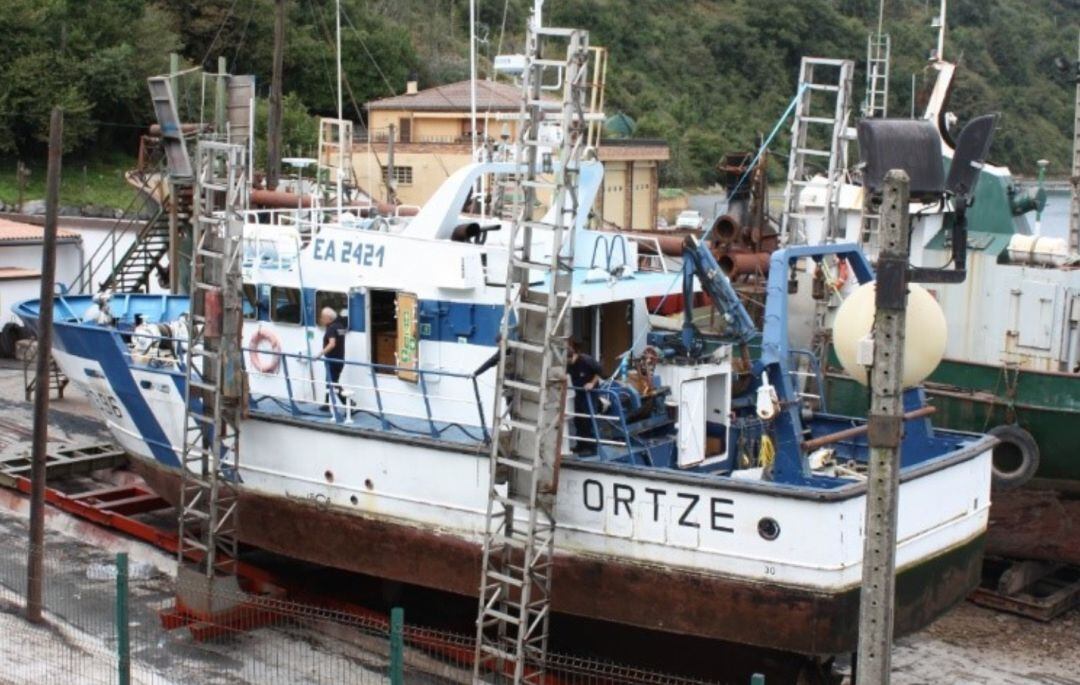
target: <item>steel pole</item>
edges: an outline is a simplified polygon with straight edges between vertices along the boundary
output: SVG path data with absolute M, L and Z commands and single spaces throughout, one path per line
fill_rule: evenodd
M 40 293 L 33 425 L 29 541 L 27 580 L 26 617 L 33 623 L 42 623 L 43 573 L 44 501 L 46 472 L 46 445 L 48 433 L 48 414 L 50 390 L 51 350 L 53 307 L 53 295 L 55 284 L 55 258 L 62 144 L 63 114 L 59 107 L 54 107 L 51 114 L 48 158 L 45 223 L 43 231 L 42 262 Z
M 890 170 L 885 179 L 879 228 L 880 244 L 875 297 L 876 313 L 872 329 L 873 343 L 873 364 L 870 371 L 871 397 L 868 426 L 868 440 L 870 448 L 869 475 L 867 483 L 863 569 L 860 604 L 856 682 L 860 685 L 886 685 L 890 680 L 895 592 L 895 561 L 901 441 L 904 421 L 902 383 L 907 298 L 909 177 L 902 170 Z

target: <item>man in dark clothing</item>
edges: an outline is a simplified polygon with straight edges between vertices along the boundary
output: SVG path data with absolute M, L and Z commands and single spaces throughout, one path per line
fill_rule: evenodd
M 326 402 L 328 410 L 330 402 L 330 390 L 333 389 L 343 404 L 347 401 L 343 396 L 339 381 L 344 365 L 346 330 L 345 323 L 332 308 L 326 307 L 320 313 L 319 324 L 325 328 L 323 340 L 323 347 L 318 357 L 324 357 L 329 373 L 329 383 Z
M 575 435 L 586 440 L 573 440 L 573 452 L 595 453 L 597 445 L 592 441 L 595 437 L 592 421 L 589 417 L 589 407 L 587 397 L 587 392 L 597 387 L 601 380 L 602 369 L 596 360 L 580 351 L 580 343 L 571 338 L 568 342 L 568 363 L 567 370 L 574 392 L 574 413 L 578 415 L 574 417 Z M 597 399 L 593 398 L 594 413 L 598 408 Z

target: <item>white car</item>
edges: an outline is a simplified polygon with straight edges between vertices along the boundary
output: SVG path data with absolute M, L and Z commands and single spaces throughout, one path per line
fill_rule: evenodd
M 704 221 L 701 213 L 695 210 L 685 210 L 680 212 L 676 219 L 675 226 L 678 229 L 684 229 L 699 230 L 702 228 Z

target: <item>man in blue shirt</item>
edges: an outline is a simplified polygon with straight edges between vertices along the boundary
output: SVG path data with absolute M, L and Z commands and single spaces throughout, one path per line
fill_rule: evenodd
M 592 420 L 588 417 L 589 411 L 587 392 L 597 387 L 601 381 L 602 369 L 595 359 L 581 351 L 579 341 L 571 339 L 567 341 L 568 361 L 567 371 L 574 391 L 574 413 L 579 416 L 574 417 L 575 436 L 582 439 L 573 441 L 573 451 L 579 453 L 595 453 L 597 446 L 594 440 L 598 437 L 594 434 Z M 593 401 L 594 411 L 598 410 L 598 401 L 594 396 Z

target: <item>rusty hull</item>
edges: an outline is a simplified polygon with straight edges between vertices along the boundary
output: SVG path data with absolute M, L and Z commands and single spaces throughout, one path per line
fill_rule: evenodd
M 809 655 L 825 655 L 852 652 L 857 645 L 858 587 L 831 594 L 602 558 L 556 554 L 552 606 L 557 612 L 666 632 L 751 645 Z M 240 491 L 240 537 L 245 543 L 304 561 L 469 596 L 477 595 L 480 575 L 481 547 L 458 537 L 386 520 L 375 519 L 297 499 Z M 979 582 L 984 538 L 979 536 L 916 567 L 903 570 L 897 576 L 896 636 L 921 629 L 964 598 Z M 131 465 L 161 497 L 175 503 L 179 490 L 179 472 L 135 457 Z
M 1035 479 L 1025 486 L 1013 491 L 993 493 L 986 552 L 993 555 L 1013 558 L 1046 560 L 1080 565 L 1080 489 L 1064 487 L 1064 482 Z

